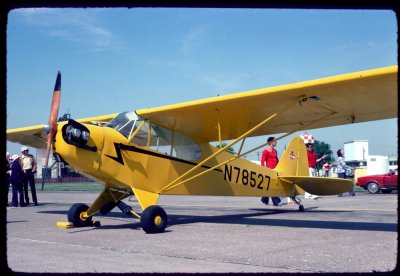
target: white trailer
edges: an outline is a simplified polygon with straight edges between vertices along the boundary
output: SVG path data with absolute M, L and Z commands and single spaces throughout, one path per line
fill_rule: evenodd
M 370 155 L 369 157 L 368 155 L 367 166 L 367 175 L 384 174 L 389 172 L 389 160 L 388 156 Z
M 345 156 L 345 160 L 348 161 L 366 161 L 369 154 L 368 144 L 368 140 L 356 140 L 354 141 L 346 142 L 344 145 Z

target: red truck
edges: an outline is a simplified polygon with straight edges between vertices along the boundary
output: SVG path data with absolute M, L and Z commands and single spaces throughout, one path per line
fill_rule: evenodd
M 357 178 L 357 182 L 356 185 L 363 188 L 372 194 L 376 194 L 380 191 L 382 191 L 382 193 L 390 193 L 394 190 L 398 190 L 398 175 L 389 173 L 388 174 L 370 175 Z

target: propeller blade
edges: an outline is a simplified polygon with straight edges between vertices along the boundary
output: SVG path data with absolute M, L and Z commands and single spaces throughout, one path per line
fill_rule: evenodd
M 50 112 L 50 116 L 48 122 L 48 124 L 51 128 L 48 134 L 47 141 L 47 148 L 45 164 L 45 168 L 49 167 L 48 166 L 49 154 L 50 154 L 51 146 L 53 138 L 57 131 L 57 127 L 58 113 L 60 104 L 61 92 L 61 73 L 59 70 L 58 72 L 54 89 L 51 106 Z

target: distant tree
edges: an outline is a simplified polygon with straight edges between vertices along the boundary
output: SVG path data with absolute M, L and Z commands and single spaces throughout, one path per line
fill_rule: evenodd
M 316 153 L 318 159 L 324 155 L 328 156 L 322 161 L 317 163 L 317 168 L 315 169 L 319 170 L 322 169 L 322 165 L 326 162 L 330 164 L 331 164 L 335 161 L 332 150 L 330 145 L 326 143 L 321 141 L 315 140 L 314 143 L 313 148 L 314 146 L 314 150 Z

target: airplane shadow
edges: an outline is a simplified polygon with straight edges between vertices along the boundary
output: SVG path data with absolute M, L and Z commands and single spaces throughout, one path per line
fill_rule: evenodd
M 258 216 L 273 215 L 279 213 L 278 211 L 273 211 L 268 214 L 256 212 L 254 213 L 237 214 L 233 215 L 211 216 L 199 216 L 169 215 L 169 221 L 171 225 L 198 223 L 202 222 L 205 223 L 218 223 L 246 225 L 273 226 L 296 228 L 311 228 L 326 229 L 349 230 L 380 231 L 389 232 L 397 232 L 397 224 L 393 223 L 356 222 L 336 221 L 310 220 L 287 219 L 276 219 L 272 218 L 262 219 L 253 218 Z
M 14 223 L 25 223 L 29 221 L 25 220 L 11 221 L 13 220 L 9 221 L 6 221 L 7 224 Z
M 282 213 L 287 213 L 300 212 L 297 210 L 270 209 L 263 209 L 248 209 L 254 212 L 250 212 L 227 215 L 212 215 L 208 216 L 196 215 L 184 215 L 168 214 L 168 222 L 167 231 L 169 226 L 179 225 L 201 223 L 235 224 L 240 225 L 265 226 L 274 226 L 285 227 L 329 229 L 346 230 L 380 231 L 387 232 L 397 232 L 397 223 L 363 222 L 335 221 L 313 220 L 311 215 L 309 220 L 289 219 L 275 219 L 272 216 Z M 141 229 L 140 221 L 136 218 L 126 224 L 126 220 L 121 220 L 122 224 L 114 225 L 102 225 L 93 229 Z M 94 220 L 101 220 L 102 217 L 127 219 L 134 218 L 114 210 L 104 216 L 100 215 L 94 215 Z M 305 212 L 316 213 L 324 213 L 353 212 L 351 211 L 317 210 L 312 210 L 313 208 L 306 208 Z M 59 214 L 63 214 L 67 216 L 68 211 L 43 211 L 40 213 Z M 268 218 L 256 218 L 262 216 L 268 216 Z

